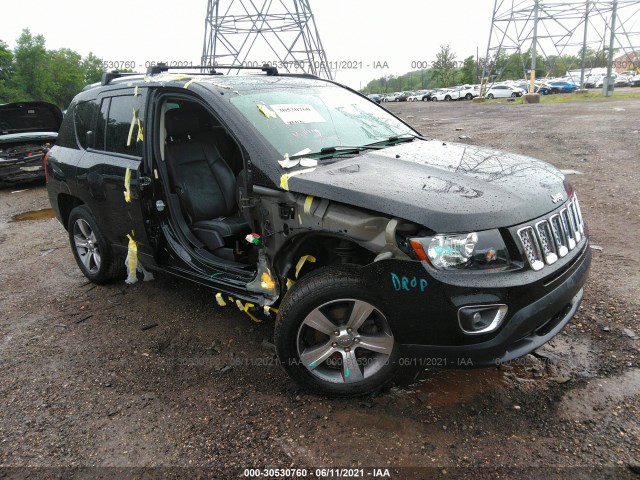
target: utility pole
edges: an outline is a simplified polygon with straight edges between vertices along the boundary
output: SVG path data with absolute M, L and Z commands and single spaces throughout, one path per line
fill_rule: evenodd
M 608 97 L 612 95 L 613 91 L 609 84 L 612 80 L 612 74 L 613 60 L 614 50 L 616 35 L 615 36 L 616 28 L 616 20 L 617 14 L 618 0 L 613 0 L 612 15 L 611 20 L 610 39 L 608 56 L 607 71 L 607 78 L 604 87 L 604 96 Z
M 584 83 L 585 85 L 585 62 L 587 46 L 588 27 L 589 9 L 590 1 L 592 0 L 587 0 L 586 2 L 584 24 L 584 31 L 582 52 L 581 59 L 581 73 L 580 88 L 581 90 L 585 88 Z
M 539 12 L 539 0 L 535 0 L 534 13 L 533 38 L 531 53 L 531 59 L 530 82 L 530 88 L 529 93 L 534 93 L 535 91 L 536 62 L 537 50 L 537 45 L 538 37 L 537 33 Z
M 310 5 L 310 0 L 281 0 L 277 1 L 233 0 L 207 0 L 207 14 L 205 20 L 205 31 L 201 61 L 202 65 L 213 66 L 217 64 L 239 66 L 259 66 L 268 63 L 287 71 L 301 71 L 330 79 L 334 77 L 325 53 Z

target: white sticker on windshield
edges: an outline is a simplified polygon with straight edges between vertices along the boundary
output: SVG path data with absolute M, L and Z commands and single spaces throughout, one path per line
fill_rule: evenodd
M 319 123 L 324 123 L 325 119 L 309 104 L 276 104 L 270 106 L 278 115 L 285 124 L 296 124 Z

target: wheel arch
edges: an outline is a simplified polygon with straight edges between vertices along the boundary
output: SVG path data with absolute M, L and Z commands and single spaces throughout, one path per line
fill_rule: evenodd
M 284 281 L 288 279 L 295 280 L 321 267 L 335 265 L 358 265 L 363 266 L 369 264 L 374 260 L 377 253 L 365 248 L 352 238 L 348 236 L 335 233 L 323 232 L 309 232 L 294 236 L 282 247 L 274 259 L 274 268 L 278 277 Z M 311 255 L 315 261 L 305 262 L 296 276 L 297 264 L 304 255 Z
M 57 198 L 58 209 L 60 216 L 62 222 L 65 229 L 68 229 L 68 223 L 70 214 L 73 209 L 80 205 L 84 205 L 84 202 L 77 197 L 66 193 L 60 193 Z

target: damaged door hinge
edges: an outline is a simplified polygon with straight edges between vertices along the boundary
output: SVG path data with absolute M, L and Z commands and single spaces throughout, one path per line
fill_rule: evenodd
M 150 177 L 145 176 L 141 176 L 140 178 L 139 176 L 138 183 L 139 187 L 142 188 L 150 185 L 152 181 Z

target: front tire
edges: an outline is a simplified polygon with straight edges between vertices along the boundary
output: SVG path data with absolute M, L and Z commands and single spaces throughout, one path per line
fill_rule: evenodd
M 495 99 L 494 98 L 494 95 L 492 94 L 488 94 L 487 98 L 491 100 Z
M 350 397 L 367 394 L 379 390 L 393 378 L 398 366 L 399 349 L 383 310 L 379 306 L 379 300 L 366 287 L 357 267 L 325 267 L 309 274 L 296 283 L 285 297 L 280 307 L 275 327 L 275 343 L 278 357 L 284 368 L 294 381 L 306 389 L 322 395 L 337 397 Z
M 472 94 L 468 93 L 467 95 L 466 93 L 465 99 L 468 100 L 472 100 L 473 96 Z
M 452 99 L 451 97 L 447 95 L 448 96 L 445 96 L 444 100 L 447 101 L 451 101 Z
M 82 205 L 73 209 L 70 214 L 68 224 L 68 234 L 72 252 L 81 271 L 92 283 L 103 284 L 124 277 L 126 272 L 125 259 L 122 255 L 116 255 L 107 241 L 90 210 L 86 206 Z

